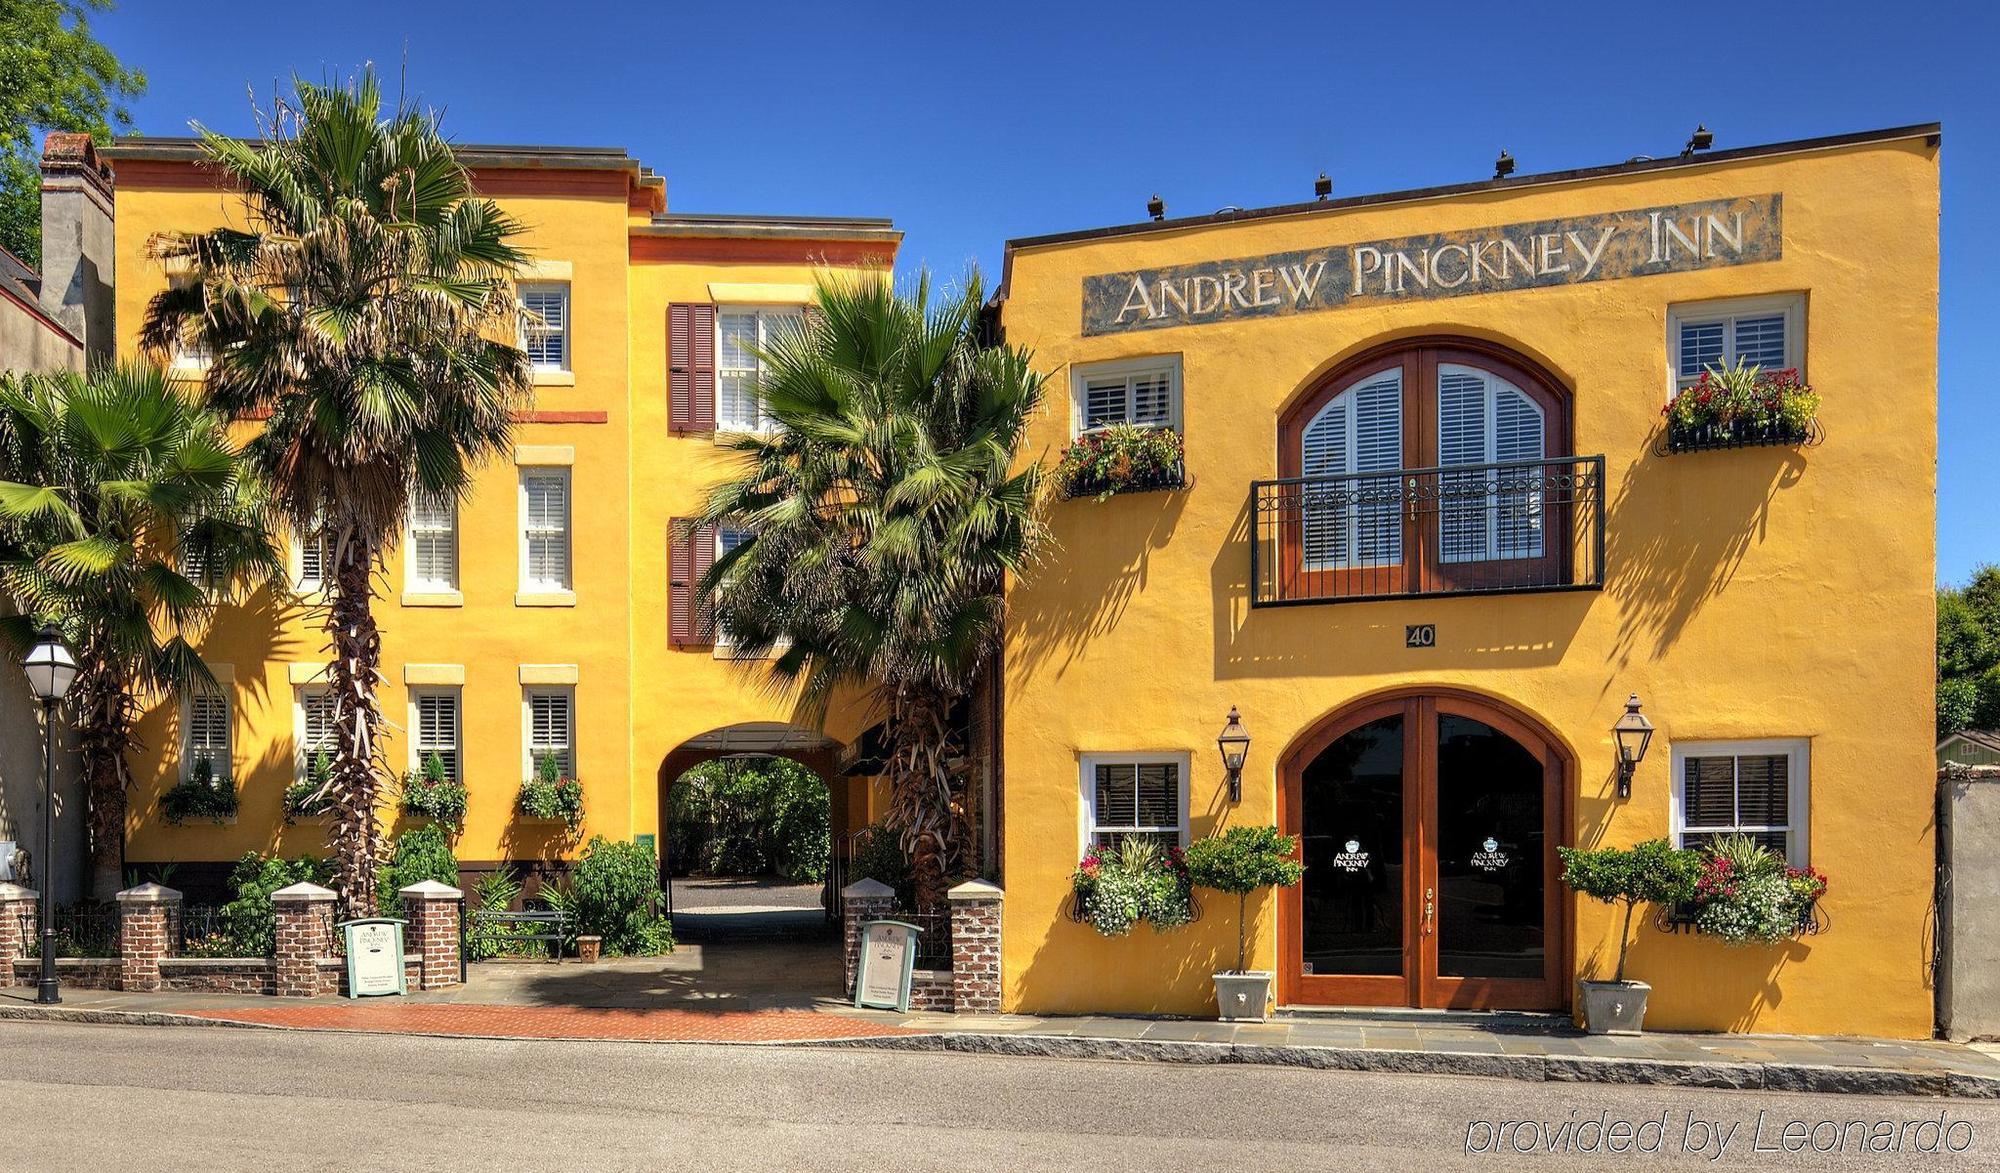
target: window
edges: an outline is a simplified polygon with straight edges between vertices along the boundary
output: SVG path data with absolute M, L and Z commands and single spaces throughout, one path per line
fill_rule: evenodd
M 202 691 L 184 694 L 182 724 L 184 740 L 182 776 L 185 780 L 195 778 L 198 763 L 206 763 L 212 779 L 219 783 L 231 777 L 230 706 L 227 693 Z
M 570 589 L 570 472 L 565 467 L 532 467 L 521 472 L 522 551 L 521 556 L 522 590 L 526 592 L 562 592 Z
M 1808 862 L 1807 821 L 1809 758 L 1808 743 L 1802 739 L 1782 740 L 1727 742 L 1676 742 L 1673 747 L 1673 827 L 1676 846 L 1695 847 L 1727 834 L 1745 833 L 1785 856 L 1796 867 Z
M 420 493 L 412 497 L 409 525 L 408 559 L 406 572 L 409 590 L 420 592 L 451 592 L 458 590 L 456 530 L 457 511 L 455 502 L 447 495 Z
M 1304 428 L 1301 438 L 1301 474 L 1307 477 L 1398 471 L 1403 465 L 1403 370 L 1399 366 L 1362 381 L 1329 401 Z M 1403 523 L 1397 476 L 1338 482 L 1349 487 L 1311 494 L 1305 504 L 1302 546 L 1306 567 L 1313 570 L 1354 566 L 1393 565 L 1402 562 Z
M 435 755 L 442 763 L 445 779 L 460 781 L 460 690 L 455 687 L 414 691 L 412 697 L 412 727 L 415 732 L 413 769 L 421 771 L 430 756 Z
M 302 781 L 308 778 L 314 761 L 320 753 L 331 754 L 335 745 L 336 733 L 333 694 L 324 686 L 307 686 L 298 688 L 295 695 L 295 742 L 297 746 L 296 779 Z
M 222 585 L 215 568 L 212 564 L 207 547 L 190 537 L 184 539 L 178 555 L 179 573 L 206 594 L 213 594 Z
M 1694 382 L 1708 367 L 1732 367 L 1739 362 L 1772 370 L 1803 366 L 1804 306 L 1802 297 L 1795 296 L 1726 300 L 1669 307 L 1668 339 L 1669 359 L 1676 389 Z
M 529 689 L 526 694 L 527 753 L 525 767 L 530 777 L 537 772 L 543 759 L 554 757 L 561 775 L 575 778 L 573 691 L 565 689 Z
M 756 351 L 770 348 L 786 329 L 801 329 L 804 309 L 797 307 L 753 309 L 724 309 L 717 312 L 716 427 L 718 431 L 760 432 L 774 430 L 777 425 L 764 414 L 756 385 L 763 370 Z
M 1082 756 L 1081 775 L 1084 817 L 1083 846 L 1109 845 L 1132 836 L 1158 839 L 1165 845 L 1184 845 L 1187 840 L 1187 785 L 1190 755 L 1182 753 L 1157 754 L 1086 754 Z
M 1177 428 L 1181 427 L 1181 365 L 1178 355 L 1078 366 L 1073 373 L 1073 433 L 1078 434 L 1122 423 L 1146 427 Z
M 204 370 L 212 364 L 213 355 L 205 341 L 196 336 L 200 326 L 198 321 L 191 320 L 183 325 L 180 336 L 172 348 L 170 367 L 192 370 Z M 196 285 L 195 275 L 186 273 L 169 274 L 168 283 L 174 289 L 185 289 Z
M 297 588 L 302 594 L 323 590 L 332 559 L 332 549 L 328 534 L 323 528 L 299 539 L 297 547 L 298 559 Z
M 749 541 L 752 535 L 749 530 L 722 528 L 718 527 L 715 532 L 715 559 L 719 561 Z M 714 633 L 714 647 L 718 658 L 725 658 L 732 654 L 732 641 L 725 627 L 717 622 Z
M 1439 467 L 1541 461 L 1546 454 L 1544 410 L 1516 385 L 1496 373 L 1469 365 L 1440 363 L 1438 379 Z M 1492 469 L 1440 475 L 1440 559 L 1445 562 L 1476 562 L 1502 558 L 1536 558 L 1543 554 L 1541 469 Z
M 522 345 L 534 369 L 541 371 L 564 371 L 569 369 L 570 286 L 566 284 L 524 284 L 519 285 L 519 295 L 523 306 L 531 315 L 522 328 Z

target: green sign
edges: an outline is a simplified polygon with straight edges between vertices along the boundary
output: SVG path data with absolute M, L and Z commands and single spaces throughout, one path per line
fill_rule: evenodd
M 1776 260 L 1781 256 L 1782 195 L 1765 194 L 1398 238 L 1339 244 L 1287 253 L 1088 276 L 1082 280 L 1082 333 L 1096 335 L 1283 315 L 1386 302 L 1442 298 L 1681 272 Z

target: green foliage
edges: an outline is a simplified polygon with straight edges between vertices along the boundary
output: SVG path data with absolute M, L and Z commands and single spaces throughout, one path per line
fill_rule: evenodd
M 708 761 L 690 769 L 669 789 L 668 829 L 672 865 L 712 875 L 759 875 L 769 872 L 797 882 L 822 882 L 830 855 L 829 804 L 826 784 L 802 765 L 782 758 L 738 759 Z
M 448 777 L 441 757 L 434 752 L 426 755 L 419 772 L 407 772 L 403 775 L 401 791 L 401 808 L 408 813 L 429 817 L 456 828 L 462 825 L 468 804 L 468 791 L 463 782 Z
M 1798 869 L 1788 866 L 1784 858 L 1746 834 L 1726 835 L 1710 843 L 1692 891 L 1696 928 L 1731 945 L 1777 943 L 1798 933 L 1809 926 L 1813 905 L 1827 890 L 1827 879 L 1813 868 Z
M 1187 864 L 1192 884 L 1238 895 L 1238 953 L 1235 971 L 1243 972 L 1247 953 L 1247 896 L 1267 887 L 1296 885 L 1303 876 L 1303 867 L 1296 858 L 1299 842 L 1296 837 L 1282 835 L 1274 826 L 1239 826 L 1195 842 L 1187 851 Z
M 242 857 L 232 871 L 229 881 L 236 897 L 221 909 L 223 934 L 235 951 L 233 956 L 268 957 L 275 952 L 275 915 L 270 897 L 273 892 L 303 882 L 325 885 L 329 869 L 324 861 L 303 857 L 287 860 L 280 857 L 267 857 L 251 852 Z
M 559 759 L 554 755 L 544 755 L 537 758 L 535 775 L 522 784 L 518 801 L 518 810 L 529 818 L 564 821 L 573 833 L 581 824 L 584 813 L 582 788 L 578 780 L 563 776 Z
M 2000 729 L 2000 567 L 1988 565 L 1979 568 L 1965 587 L 1940 589 L 1937 601 L 1938 647 L 1937 734 L 1941 738 L 1968 728 Z
M 1179 927 L 1193 920 L 1190 870 L 1179 847 L 1163 848 L 1154 840 L 1132 835 L 1111 848 L 1094 847 L 1084 856 L 1072 878 L 1073 894 L 1082 918 L 1104 936 L 1125 936 L 1142 919 L 1161 931 Z
M 1709 366 L 1693 384 L 1678 391 L 1663 412 L 1672 424 L 1684 427 L 1745 421 L 1761 424 L 1782 423 L 1793 429 L 1804 429 L 1817 415 L 1821 398 L 1795 368 L 1768 370 L 1739 360 L 1734 366 Z
M 882 822 L 864 828 L 855 834 L 849 864 L 849 883 L 870 878 L 896 890 L 899 906 L 912 907 L 914 900 L 910 863 L 900 844 L 897 833 Z
M 231 780 L 216 778 L 207 759 L 197 759 L 189 778 L 177 784 L 160 797 L 160 813 L 172 824 L 179 825 L 190 819 L 211 819 L 219 822 L 235 815 L 238 809 L 238 796 Z
M 1100 502 L 1118 493 L 1182 487 L 1185 481 L 1183 443 L 1179 433 L 1169 428 L 1143 427 L 1122 423 L 1081 436 L 1066 449 L 1052 477 L 1056 489 L 1064 498 L 1092 497 Z
M 328 813 L 332 806 L 332 798 L 327 789 L 331 770 L 330 758 L 324 750 L 316 752 L 308 767 L 306 778 L 288 785 L 284 793 L 284 807 L 287 824 L 300 817 L 312 817 Z
M 471 959 L 477 961 L 516 953 L 527 946 L 540 943 L 525 941 L 521 939 L 534 931 L 530 926 L 513 924 L 487 924 L 474 917 L 473 925 L 468 927 L 467 950 Z M 482 877 L 475 886 L 470 906 L 474 911 L 491 913 L 513 911 L 523 892 L 523 885 L 517 873 L 511 868 L 503 865 Z
M 673 950 L 671 923 L 658 912 L 663 902 L 656 857 L 641 845 L 594 836 L 571 873 L 570 891 L 574 896 L 577 934 L 601 936 L 606 954 L 655 955 Z
M 391 860 L 382 870 L 378 885 L 378 905 L 383 916 L 401 916 L 401 901 L 399 893 L 402 888 L 425 881 L 434 881 L 453 887 L 459 886 L 458 866 L 447 829 L 441 824 L 433 823 L 412 829 L 396 839 Z
M 126 103 L 142 94 L 147 86 L 144 73 L 127 69 L 94 36 L 87 22 L 91 13 L 111 11 L 113 0 L 8 0 L 0 5 L 0 245 L 34 267 L 40 264 L 39 157 L 38 131 L 57 130 L 90 134 L 101 143 L 132 123 Z
M 1673 904 L 1689 899 L 1700 867 L 1700 853 L 1674 848 L 1666 839 L 1656 839 L 1628 848 L 1583 849 L 1558 847 L 1558 854 L 1563 866 L 1561 882 L 1581 894 L 1608 904 L 1623 904 L 1624 916 L 1614 980 L 1623 982 L 1634 908 L 1641 903 Z

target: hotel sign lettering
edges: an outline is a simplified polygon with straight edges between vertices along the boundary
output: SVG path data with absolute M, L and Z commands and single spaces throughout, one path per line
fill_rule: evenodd
M 1325 247 L 1265 256 L 1088 276 L 1083 280 L 1083 333 L 1096 335 L 1298 313 L 1396 301 L 1450 297 L 1681 272 L 1776 260 L 1781 257 L 1781 194 L 1766 194 Z

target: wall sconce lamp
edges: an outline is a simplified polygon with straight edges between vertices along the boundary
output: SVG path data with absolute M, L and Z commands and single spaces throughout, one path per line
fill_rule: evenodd
M 1250 743 L 1250 737 L 1240 718 L 1237 708 L 1233 705 L 1229 712 L 1225 727 L 1216 740 L 1226 772 L 1230 802 L 1241 801 L 1241 774 Z
M 1652 723 L 1641 711 L 1641 702 L 1635 692 L 1628 697 L 1624 712 L 1615 723 L 1613 729 L 1618 751 L 1618 797 L 1630 798 L 1632 777 L 1646 753 L 1654 730 Z

